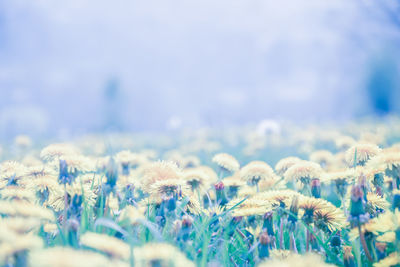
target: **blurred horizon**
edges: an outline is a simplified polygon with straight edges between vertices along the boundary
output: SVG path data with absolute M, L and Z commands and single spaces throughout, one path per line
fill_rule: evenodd
M 257 123 L 263 120 L 294 121 L 299 123 L 312 121 L 320 123 L 326 121 L 344 122 L 363 117 L 399 114 L 400 110 L 400 8 L 399 2 L 386 0 L 382 2 L 349 0 L 329 1 L 306 0 L 288 1 L 214 1 L 208 0 L 187 2 L 179 0 L 151 1 L 92 1 L 76 0 L 55 2 L 48 0 L 29 1 L 16 0 L 12 1 L 0 1 L 0 116 L 1 138 L 23 134 L 37 136 L 99 132 L 110 129 L 120 131 L 165 131 L 182 128 L 219 127 Z

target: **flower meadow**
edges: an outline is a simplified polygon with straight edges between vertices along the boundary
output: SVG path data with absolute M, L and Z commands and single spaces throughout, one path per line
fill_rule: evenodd
M 0 266 L 153 266 L 347 266 L 400 266 L 400 118 L 390 117 L 382 119 L 370 119 L 343 125 L 312 125 L 300 127 L 290 123 L 269 123 L 225 129 L 176 130 L 167 134 L 92 134 L 60 141 L 34 139 L 27 134 L 16 136 L 14 141 L 2 144 L 0 151 Z

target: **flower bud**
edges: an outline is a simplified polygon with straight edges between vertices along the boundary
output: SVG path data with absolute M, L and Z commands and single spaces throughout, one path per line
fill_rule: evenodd
M 271 212 L 267 212 L 263 217 L 264 221 L 263 222 L 263 229 L 266 229 L 269 236 L 274 236 L 273 221 L 273 213 Z
M 269 248 L 270 238 L 267 232 L 262 232 L 259 237 L 259 241 L 258 250 L 260 259 L 268 258 L 269 256 Z
M 313 197 L 317 198 L 321 198 L 321 184 L 319 179 L 313 179 L 311 182 L 311 192 Z
M 222 206 L 224 206 L 228 201 L 226 197 L 224 189 L 224 185 L 223 182 L 218 182 L 215 186 L 217 203 Z
M 346 246 L 343 248 L 343 252 L 344 266 L 347 267 L 355 267 L 356 265 L 354 257 L 352 253 L 352 247 L 350 246 Z

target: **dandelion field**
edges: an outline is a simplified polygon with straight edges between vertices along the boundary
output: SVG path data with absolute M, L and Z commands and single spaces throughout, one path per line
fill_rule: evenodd
M 257 266 L 399 266 L 400 259 L 400 118 L 390 117 L 383 120 L 365 120 L 346 125 L 315 125 L 300 127 L 291 124 L 247 126 L 218 131 L 209 129 L 175 132 L 170 135 L 117 134 L 89 135 L 62 142 L 35 140 L 27 135 L 16 136 L 13 143 L 0 145 L 0 256 L 1 266 Z

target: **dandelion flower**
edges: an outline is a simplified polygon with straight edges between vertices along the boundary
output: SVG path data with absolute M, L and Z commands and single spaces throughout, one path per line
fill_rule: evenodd
M 43 242 L 41 238 L 37 236 L 30 234 L 21 235 L 17 234 L 13 234 L 11 239 L 5 240 L 4 239 L 5 242 L 0 243 L 0 261 L 4 263 L 5 259 L 9 258 L 15 254 L 20 252 L 38 249 L 42 247 L 43 246 Z M 12 235 L 8 235 L 9 238 Z
M 337 230 L 341 230 L 342 228 L 346 226 L 346 218 L 343 211 L 330 204 L 328 204 L 325 208 L 317 210 L 314 213 L 314 222 L 317 227 L 326 231 L 328 230 L 331 232 L 333 232 Z
M 201 171 L 205 173 L 206 173 L 209 178 L 210 185 L 218 181 L 218 176 L 215 171 L 211 168 L 207 166 L 201 165 L 203 166 L 196 167 L 196 169 Z
M 390 203 L 387 201 L 382 197 L 374 193 L 370 192 L 367 193 L 367 198 L 368 204 L 369 204 L 375 209 L 386 210 L 390 207 Z
M 225 186 L 230 187 L 236 187 L 238 188 L 246 185 L 246 184 L 240 177 L 238 173 L 236 173 L 231 176 L 224 178 L 223 182 Z
M 3 188 L 8 185 L 17 185 L 19 180 L 23 178 L 26 174 L 26 167 L 22 164 L 18 162 L 14 161 L 6 161 L 1 163 L 0 168 L 0 188 Z
M 38 230 L 41 225 L 41 220 L 36 218 L 15 217 L 9 217 L 5 218 L 1 218 L 0 221 L 0 227 L 5 227 L 10 230 L 11 230 L 16 233 L 21 234 L 25 234 L 33 230 Z
M 140 220 L 144 220 L 145 219 L 144 212 L 145 214 L 145 210 L 143 208 L 139 208 L 132 206 L 126 206 L 121 212 L 119 218 L 121 220 L 127 220 L 129 223 L 134 225 L 138 223 Z
M 34 165 L 36 166 L 31 166 L 26 169 L 26 173 L 24 174 L 28 177 L 27 178 L 33 179 L 38 178 L 45 178 L 43 177 L 49 178 L 53 178 L 57 176 L 57 172 L 53 169 L 46 165 Z
M 355 166 L 354 165 L 354 164 L 361 165 L 363 166 L 369 159 L 377 155 L 381 152 L 381 150 L 377 145 L 373 144 L 369 144 L 365 143 L 365 144 L 360 143 L 355 145 L 354 145 L 346 151 L 345 157 L 347 164 L 351 167 Z M 356 160 L 355 162 L 353 161 Z
M 240 171 L 240 175 L 241 179 L 242 179 L 253 185 L 258 183 L 261 180 L 266 180 L 274 177 L 274 172 L 272 168 L 266 163 L 262 161 L 252 161 L 243 167 Z
M 313 162 L 303 161 L 298 163 L 297 163 L 292 166 L 286 171 L 285 175 L 285 179 L 288 181 L 302 180 L 305 179 L 309 180 L 313 179 L 318 178 L 322 175 L 322 170 L 319 164 Z
M 315 162 L 323 166 L 327 166 L 328 165 L 332 162 L 334 158 L 332 153 L 330 151 L 326 150 L 318 150 L 311 153 L 310 157 L 310 161 Z
M 73 173 L 77 173 L 75 172 L 83 173 L 92 172 L 96 169 L 92 161 L 88 158 L 84 156 L 80 155 L 64 155 L 60 157 L 60 160 L 62 160 L 66 162 L 68 172 Z
M 274 259 L 279 260 L 283 260 L 287 258 L 294 253 L 290 250 L 279 249 L 275 249 L 270 251 L 271 255 L 271 258 Z
M 32 217 L 46 220 L 53 221 L 54 219 L 54 215 L 52 211 L 48 209 L 38 205 L 30 203 L 18 201 L 14 201 L 10 202 L 6 201 L 0 201 L 0 214 L 2 214 L 12 216 Z
M 394 252 L 392 253 L 378 262 L 373 264 L 374 267 L 386 267 L 397 266 L 400 262 L 400 257 L 397 252 Z
M 232 156 L 226 153 L 218 153 L 220 154 L 216 154 L 212 159 L 213 162 L 223 169 L 224 169 L 230 172 L 235 172 L 239 170 L 240 166 L 239 162 Z
M 105 234 L 100 234 L 91 232 L 87 232 L 81 236 L 80 239 L 82 245 L 92 248 L 105 253 L 110 256 L 114 258 L 123 259 L 128 259 L 130 255 L 130 248 L 128 244 L 119 239 Z
M 135 266 L 143 267 L 154 266 L 165 266 L 188 267 L 195 266 L 195 264 L 185 257 L 186 256 L 175 247 L 169 244 L 163 243 L 148 243 L 141 247 L 135 247 L 133 251 L 135 262 Z
M 394 243 L 396 240 L 396 233 L 392 231 L 388 232 L 387 232 L 382 235 L 379 236 L 375 239 L 380 242 L 390 243 Z
M 277 259 L 275 258 L 265 261 L 258 265 L 260 267 L 289 267 L 293 266 L 300 267 L 306 267 L 313 266 L 324 267 L 335 266 L 324 262 L 323 258 L 319 255 L 311 253 L 303 254 L 305 255 L 295 254 L 293 253 L 288 256 L 284 259 Z
M 40 250 L 36 250 L 29 253 L 29 266 L 34 267 L 80 267 L 84 264 L 85 267 L 102 267 L 113 266 L 115 262 L 111 261 L 105 256 L 98 253 L 88 251 L 80 250 L 75 250 L 71 248 L 65 247 L 53 247 Z M 125 266 L 129 266 L 127 263 Z
M 257 195 L 253 196 L 253 198 L 258 199 L 267 203 L 271 203 L 271 205 L 283 207 L 287 207 L 291 204 L 293 197 L 301 195 L 297 192 L 292 190 L 274 190 L 258 193 Z
M 275 166 L 275 169 L 278 175 L 283 176 L 288 169 L 295 164 L 301 161 L 301 159 L 297 157 L 288 157 L 280 160 L 278 162 Z
M 210 184 L 210 177 L 207 173 L 207 172 L 200 168 L 189 168 L 183 170 L 183 179 L 191 186 L 192 190 L 199 188 L 203 189 L 209 186 Z
M 35 194 L 30 190 L 22 187 L 16 186 L 8 186 L 2 190 L 0 194 L 3 200 L 23 200 L 29 202 L 34 202 L 36 198 Z
M 159 161 L 152 164 L 146 167 L 143 171 L 143 176 L 141 180 L 142 184 L 142 188 L 144 192 L 150 193 L 154 193 L 157 191 L 162 190 L 164 186 L 166 190 L 170 186 L 174 187 L 181 184 L 184 182 L 182 178 L 182 172 L 180 168 L 175 164 L 171 162 Z
M 78 152 L 77 148 L 69 144 L 63 144 L 59 143 L 61 144 L 52 144 L 46 147 L 41 151 L 40 156 L 43 160 L 48 161 L 52 161 L 58 159 L 63 156 L 69 156 L 78 154 Z

